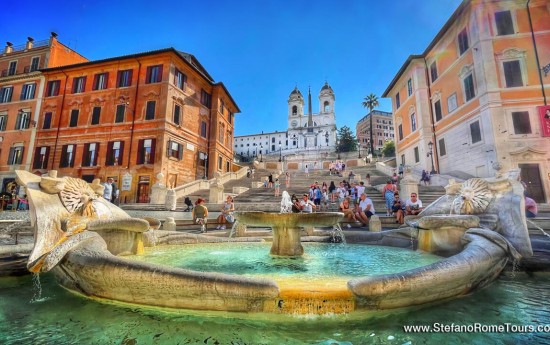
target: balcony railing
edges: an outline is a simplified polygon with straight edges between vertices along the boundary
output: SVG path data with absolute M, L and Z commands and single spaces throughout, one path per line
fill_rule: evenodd
M 13 71 L 13 73 L 8 73 L 11 71 L 8 69 L 1 70 L 0 77 L 12 76 L 29 73 L 33 71 L 31 71 L 31 66 L 29 65 L 30 66 L 25 66 L 23 69 L 23 71 L 17 70 Z M 35 69 L 37 70 L 41 67 L 39 66 Z

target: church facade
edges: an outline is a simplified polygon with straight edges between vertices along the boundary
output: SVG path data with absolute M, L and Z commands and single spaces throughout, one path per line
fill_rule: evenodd
M 330 85 L 326 82 L 318 94 L 319 106 L 319 112 L 314 114 L 312 110 L 312 103 L 311 90 L 308 90 L 308 104 L 307 113 L 304 112 L 305 104 L 304 98 L 300 90 L 296 87 L 290 94 L 288 99 L 287 130 L 267 133 L 253 134 L 241 136 L 235 136 L 234 147 L 234 153 L 247 158 L 263 158 L 263 155 L 267 155 L 279 153 L 280 156 L 301 152 L 334 150 L 336 143 L 336 136 L 337 132 L 334 107 L 335 101 L 335 95 Z

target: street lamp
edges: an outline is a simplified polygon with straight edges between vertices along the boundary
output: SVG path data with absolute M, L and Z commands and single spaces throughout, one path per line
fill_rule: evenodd
M 204 161 L 204 179 L 207 179 L 207 162 L 208 156 L 205 152 L 203 155 Z
M 262 157 L 263 146 L 261 144 L 260 146 L 260 162 L 263 162 Z
M 327 129 L 325 132 L 325 139 L 327 147 L 329 146 L 329 134 Z
M 431 166 L 432 166 L 430 174 L 432 174 L 432 175 L 437 173 L 434 168 L 433 148 L 433 147 L 433 143 L 431 141 L 428 143 L 429 151 L 426 156 L 431 158 Z
M 279 162 L 283 161 L 282 160 L 282 150 L 281 141 L 279 141 L 279 147 L 280 155 Z
M 337 155 L 337 159 L 340 160 L 340 149 L 339 145 L 340 141 L 337 135 L 336 140 L 336 145 Z
M 360 160 L 361 156 L 361 152 L 360 150 L 361 148 L 361 143 L 360 138 L 357 139 L 358 147 L 358 157 Z

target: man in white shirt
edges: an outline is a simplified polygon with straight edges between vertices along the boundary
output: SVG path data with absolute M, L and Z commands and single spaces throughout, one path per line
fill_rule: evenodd
M 357 196 L 360 197 L 364 192 L 365 194 L 365 189 L 364 182 L 362 181 L 358 183 L 360 184 L 355 187 L 357 192 Z
M 419 214 L 422 210 L 422 203 L 420 199 L 419 200 L 416 193 L 411 193 L 411 194 L 410 198 L 406 201 L 405 205 L 406 209 L 406 215 L 415 215 Z
M 360 196 L 359 203 L 357 207 L 356 214 L 356 218 L 365 225 L 367 225 L 371 216 L 375 214 L 375 211 L 373 203 L 371 199 L 367 197 L 366 193 L 362 193 Z
M 113 180 L 112 178 L 108 178 L 106 183 L 103 184 L 105 188 L 104 187 L 103 197 L 110 202 L 111 202 L 113 194 Z
M 304 194 L 302 199 L 300 202 L 300 204 L 301 212 L 308 213 L 312 213 L 313 211 L 316 207 L 314 203 L 310 200 L 308 199 L 308 195 L 306 194 Z

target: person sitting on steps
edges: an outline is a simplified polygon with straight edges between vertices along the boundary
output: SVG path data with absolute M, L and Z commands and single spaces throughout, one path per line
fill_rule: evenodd
M 217 223 L 221 224 L 216 227 L 217 230 L 225 230 L 226 228 L 225 224 L 227 220 L 227 222 L 232 223 L 234 222 L 234 218 L 233 214 L 234 208 L 233 198 L 231 196 L 227 196 L 226 200 L 223 205 L 221 211 L 221 212 L 217 218 Z
M 204 205 L 205 201 L 206 200 L 202 198 L 198 198 L 192 211 L 192 217 L 195 223 L 196 224 L 200 224 L 201 226 L 201 233 L 206 233 L 206 227 L 208 214 L 208 210 L 206 206 Z

